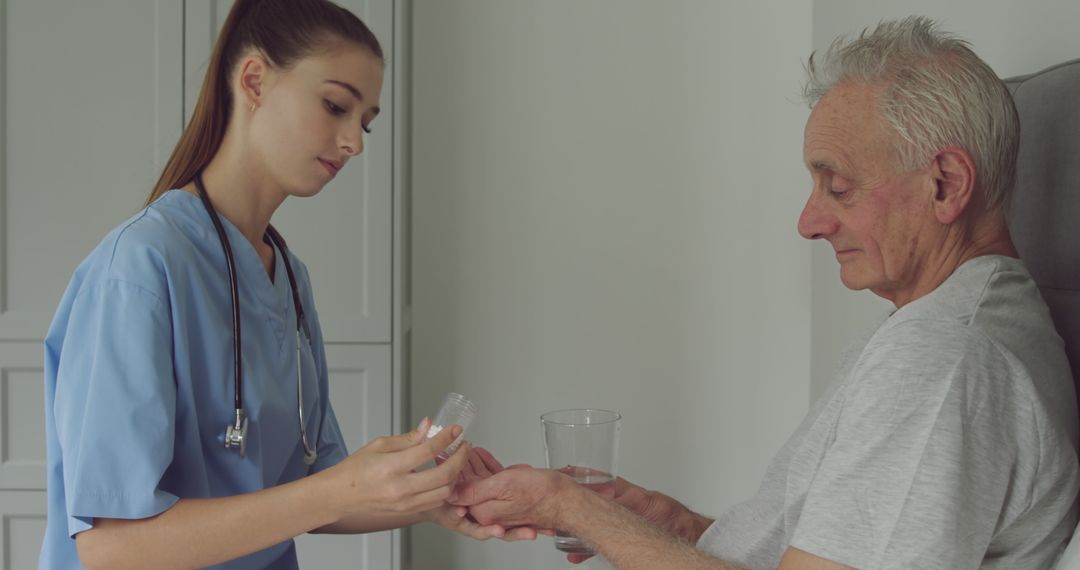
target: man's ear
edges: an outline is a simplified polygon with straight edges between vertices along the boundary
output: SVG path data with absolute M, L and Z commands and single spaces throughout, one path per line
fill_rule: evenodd
M 976 172 L 974 161 L 966 150 L 958 147 L 949 147 L 938 152 L 931 161 L 930 170 L 934 193 L 932 203 L 936 219 L 943 224 L 950 224 L 960 217 L 975 198 Z
M 240 61 L 237 90 L 238 95 L 236 105 L 241 109 L 245 107 L 253 109 L 261 104 L 263 92 L 271 68 L 267 60 L 259 52 L 251 52 Z

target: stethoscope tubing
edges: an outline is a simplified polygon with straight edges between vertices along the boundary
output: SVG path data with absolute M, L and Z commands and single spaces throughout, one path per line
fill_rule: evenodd
M 243 410 L 243 384 L 242 380 L 241 341 L 240 306 L 238 288 L 238 279 L 235 273 L 235 264 L 232 247 L 219 215 L 211 203 L 202 181 L 201 173 L 197 173 L 194 182 L 199 193 L 201 200 L 211 219 L 225 255 L 230 286 L 232 317 L 234 364 L 234 410 Z
M 194 182 L 201 200 L 214 226 L 226 258 L 230 287 L 232 314 L 234 364 L 234 401 L 235 421 L 234 428 L 239 435 L 237 444 L 242 457 L 244 454 L 247 423 L 243 405 L 242 361 L 240 302 L 233 250 L 219 215 L 211 202 L 204 186 L 200 172 L 195 175 Z M 304 460 L 307 465 L 312 465 L 317 457 L 317 444 L 310 447 L 307 438 L 303 406 L 302 367 L 300 347 L 302 331 L 307 329 L 302 303 L 284 239 L 274 227 L 268 226 L 264 235 L 280 252 L 289 282 L 296 318 L 297 392 L 299 429 L 305 456 Z M 229 428 L 226 432 L 226 448 L 232 447 Z M 311 341 L 310 331 L 307 334 L 309 345 Z

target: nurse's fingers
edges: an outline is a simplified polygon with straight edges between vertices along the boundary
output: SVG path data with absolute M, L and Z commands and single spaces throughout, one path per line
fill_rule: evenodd
M 424 418 L 415 430 L 401 434 L 392 436 L 384 436 L 376 438 L 367 443 L 364 447 L 374 452 L 382 453 L 393 452 L 415 446 L 423 441 L 427 432 L 430 428 L 431 422 L 428 418 Z
M 468 446 L 466 442 L 448 460 L 438 467 L 419 472 L 408 474 L 404 480 L 405 497 L 401 501 L 399 506 L 406 512 L 421 512 L 444 506 L 453 492 L 457 475 L 463 465 Z
M 431 510 L 442 506 L 446 504 L 446 499 L 453 487 L 446 486 L 417 493 L 402 499 L 397 505 L 401 512 L 422 512 Z
M 461 431 L 461 427 L 455 425 L 441 430 L 429 440 L 425 441 L 426 436 L 430 426 L 430 420 L 424 419 L 416 430 L 394 436 L 385 436 L 374 439 L 366 447 L 374 452 L 380 453 L 410 452 L 394 459 L 400 469 L 406 471 L 413 469 L 434 458 L 439 452 L 448 447 Z
M 437 489 L 447 488 L 452 491 L 457 482 L 459 474 L 466 464 L 471 447 L 468 442 L 463 442 L 453 455 L 440 465 L 433 468 L 409 474 L 407 478 L 408 489 L 412 493 L 419 493 Z M 444 499 L 451 494 L 447 493 Z
M 422 441 L 430 429 L 433 422 L 430 418 L 426 417 L 421 420 L 416 429 L 411 433 L 414 440 Z
M 524 526 L 520 527 L 515 527 L 505 530 L 502 540 L 509 542 L 526 540 L 524 541 L 533 541 L 537 539 L 538 535 L 537 530 L 531 527 Z
M 436 459 L 438 455 L 449 447 L 462 431 L 461 426 L 455 424 L 440 430 L 433 438 L 408 448 L 399 450 L 394 459 L 398 462 L 398 467 L 405 471 L 410 471 L 418 468 L 428 462 Z
M 466 536 L 482 541 L 494 537 L 503 538 L 507 531 L 500 525 L 482 525 L 466 517 L 465 514 L 455 513 L 459 515 L 457 519 L 451 521 L 448 527 Z

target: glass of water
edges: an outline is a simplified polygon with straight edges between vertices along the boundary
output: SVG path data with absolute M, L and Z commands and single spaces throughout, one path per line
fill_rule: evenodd
M 594 409 L 571 409 L 548 412 L 541 416 L 548 467 L 570 475 L 579 484 L 608 498 L 614 496 L 621 416 L 617 412 Z M 567 553 L 586 554 L 596 553 L 577 538 L 562 531 L 556 530 L 555 544 L 557 549 Z

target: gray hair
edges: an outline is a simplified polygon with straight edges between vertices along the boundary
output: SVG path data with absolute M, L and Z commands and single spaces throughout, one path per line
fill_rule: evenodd
M 984 194 L 989 209 L 1008 204 L 1015 181 L 1020 127 L 1016 109 L 1008 89 L 988 65 L 970 49 L 968 42 L 938 30 L 930 18 L 913 16 L 901 20 L 883 21 L 871 32 L 864 30 L 856 40 L 848 41 L 842 37 L 834 41 L 817 62 L 813 53 L 806 64 L 807 80 L 802 94 L 811 108 L 831 89 L 840 83 L 849 81 L 883 88 L 878 104 L 882 116 L 898 135 L 896 144 L 900 165 L 908 169 L 924 167 L 937 151 L 952 146 L 963 148 L 973 157 L 976 169 L 976 183 Z

